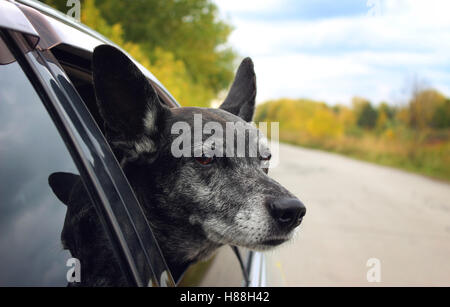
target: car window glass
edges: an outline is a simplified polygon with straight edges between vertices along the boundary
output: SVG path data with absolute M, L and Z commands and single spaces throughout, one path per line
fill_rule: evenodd
M 18 63 L 14 62 L 0 67 L 0 234 L 0 286 L 54 286 L 67 284 L 66 273 L 71 268 L 65 265 L 70 257 L 69 252 L 63 250 L 60 237 L 64 222 L 66 208 L 53 193 L 48 181 L 51 174 L 57 172 L 78 173 L 70 155 L 40 99 Z

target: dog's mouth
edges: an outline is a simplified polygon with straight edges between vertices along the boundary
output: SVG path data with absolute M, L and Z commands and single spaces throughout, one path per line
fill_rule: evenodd
M 287 239 L 268 239 L 270 240 L 266 240 L 261 243 L 262 245 L 271 246 L 277 246 L 287 241 Z

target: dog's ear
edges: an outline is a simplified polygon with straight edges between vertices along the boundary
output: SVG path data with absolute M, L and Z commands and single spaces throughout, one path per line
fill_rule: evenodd
M 117 48 L 107 45 L 102 45 L 95 48 L 92 59 L 94 87 L 99 110 L 105 122 L 105 126 L 106 136 L 112 147 L 128 144 L 140 141 L 144 135 L 150 139 L 156 138 L 158 131 L 157 124 L 161 122 L 164 115 L 170 110 L 161 103 L 155 90 L 146 78 L 129 57 Z
M 57 197 L 63 204 L 68 205 L 70 200 L 71 194 L 74 187 L 81 179 L 79 175 L 72 174 L 72 173 L 57 172 L 51 174 L 48 179 L 49 184 L 52 190 Z
M 240 65 L 230 90 L 225 100 L 220 107 L 220 108 L 240 117 L 250 123 L 254 115 L 256 91 L 256 77 L 252 60 L 249 58 L 245 58 Z

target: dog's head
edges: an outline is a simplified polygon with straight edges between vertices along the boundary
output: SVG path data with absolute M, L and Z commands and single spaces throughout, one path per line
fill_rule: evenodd
M 105 122 L 105 134 L 134 189 L 162 245 L 166 241 L 178 249 L 185 248 L 187 252 L 184 258 L 195 258 L 208 253 L 212 247 L 228 244 L 263 250 L 280 244 L 290 239 L 294 230 L 301 222 L 306 210 L 303 204 L 282 186 L 268 176 L 264 165 L 270 157 L 269 148 L 264 145 L 264 138 L 251 123 L 255 107 L 256 83 L 252 60 L 248 58 L 241 63 L 229 94 L 219 109 L 187 107 L 170 109 L 161 102 L 154 88 L 127 56 L 117 49 L 109 46 L 100 46 L 95 49 L 93 60 L 94 86 L 100 111 Z M 242 148 L 237 137 L 243 130 L 245 142 Z M 201 136 L 194 133 L 200 124 Z M 172 250 L 173 246 L 166 246 L 163 251 Z M 192 135 L 182 136 L 189 129 Z M 244 155 L 238 151 L 245 147 Z

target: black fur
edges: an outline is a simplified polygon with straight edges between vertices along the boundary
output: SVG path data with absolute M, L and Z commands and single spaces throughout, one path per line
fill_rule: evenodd
M 68 173 L 59 172 L 49 175 L 49 184 L 55 194 L 63 203 L 67 205 L 67 211 L 61 236 L 63 248 L 70 251 L 72 256 L 80 260 L 81 266 L 81 283 L 69 283 L 69 286 L 95 286 L 99 287 L 112 286 L 126 286 L 127 283 L 122 274 L 118 263 L 115 258 L 105 232 L 81 180 L 80 176 Z
M 238 116 L 242 118 L 247 122 L 251 122 L 254 113 L 256 93 L 256 76 L 254 70 L 253 63 L 250 58 L 245 58 L 242 62 L 238 70 L 234 81 L 228 95 L 220 108 Z

